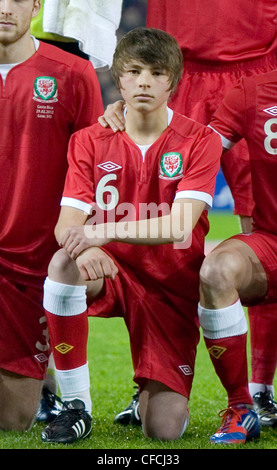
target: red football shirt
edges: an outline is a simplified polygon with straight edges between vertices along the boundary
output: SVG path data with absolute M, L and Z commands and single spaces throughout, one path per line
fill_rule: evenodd
M 276 217 L 277 197 L 277 122 L 277 70 L 266 74 L 244 79 L 234 88 L 229 92 L 211 121 L 211 125 L 222 137 L 223 147 L 228 148 L 244 137 L 248 144 L 250 157 L 253 193 L 255 205 L 253 215 L 255 228 L 265 230 L 277 234 L 277 221 Z
M 75 131 L 96 122 L 99 115 L 103 113 L 103 108 L 100 87 L 94 70 L 90 62 L 41 42 L 36 53 L 26 61 L 14 67 L 8 74 L 4 84 L 0 75 L 0 192 L 1 196 L 0 215 L 0 273 L 4 268 L 4 273 L 16 281 L 33 284 L 45 277 L 48 264 L 57 247 L 53 231 L 58 218 L 60 208 L 59 204 L 63 189 L 67 166 L 67 149 L 70 136 Z
M 258 0 L 252 1 L 234 0 L 148 0 L 147 19 L 147 26 L 164 30 L 176 38 L 187 59 L 215 61 L 231 61 L 244 60 L 261 57 L 277 48 L 276 26 L 277 20 L 277 5 L 276 0 Z
M 140 210 L 150 203 L 155 207 L 165 207 L 170 209 L 175 197 L 182 197 L 202 200 L 211 205 L 222 149 L 219 137 L 213 132 L 204 126 L 174 112 L 171 122 L 168 127 L 146 152 L 144 160 L 140 149 L 125 132 L 115 133 L 109 129 L 104 129 L 98 124 L 77 132 L 71 139 L 69 150 L 69 168 L 61 204 L 75 207 L 90 213 L 95 203 L 102 208 L 107 221 L 114 217 L 117 222 L 124 216 L 134 219 L 145 218 Z M 107 249 L 115 256 L 118 261 L 127 264 L 145 284 L 171 290 L 175 295 L 195 298 L 198 294 L 198 262 L 204 251 L 204 237 L 209 229 L 205 210 L 193 232 L 192 243 L 190 249 L 174 249 L 173 245 L 141 246 L 117 242 L 106 245 Z M 184 291 L 184 279 L 188 288 Z

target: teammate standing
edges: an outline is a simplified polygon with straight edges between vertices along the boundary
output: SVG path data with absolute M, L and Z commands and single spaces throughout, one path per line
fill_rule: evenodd
M 42 290 L 48 264 L 57 247 L 53 231 L 58 217 L 60 200 L 67 168 L 66 154 L 69 138 L 73 132 L 94 122 L 103 110 L 100 89 L 95 72 L 89 62 L 38 41 L 30 36 L 30 21 L 39 12 L 40 0 L 0 0 L 0 81 L 1 103 L 0 112 L 1 120 L 0 185 L 1 191 L 0 228 L 0 290 L 1 312 L 0 347 L 0 429 L 26 430 L 31 426 L 39 403 L 42 385 L 48 363 L 49 347 L 46 320 L 42 304 Z
M 249 148 L 253 194 L 255 205 L 253 213 L 253 233 L 237 235 L 223 242 L 210 253 L 205 260 L 200 272 L 201 285 L 200 294 L 199 317 L 208 350 L 217 373 L 228 394 L 228 408 L 223 415 L 222 425 L 212 438 L 212 442 L 229 444 L 243 442 L 258 435 L 254 419 L 249 419 L 249 408 L 253 402 L 248 390 L 246 348 L 246 337 L 247 325 L 242 305 L 260 304 L 260 316 L 267 303 L 276 302 L 277 228 L 275 213 L 277 200 L 276 183 L 277 126 L 276 113 L 277 89 L 277 71 L 259 76 L 246 78 L 228 93 L 222 104 L 217 111 L 211 123 L 212 128 L 221 135 L 223 144 L 226 149 L 230 148 L 243 137 L 247 140 Z
M 130 32 L 119 41 L 114 57 L 113 73 L 126 104 L 126 132 L 117 133 L 96 125 L 78 132 L 72 137 L 69 149 L 69 170 L 61 203 L 61 214 L 55 230 L 58 243 L 63 247 L 52 258 L 45 283 L 44 302 L 62 399 L 66 401 L 65 408 L 42 434 L 43 441 L 68 443 L 87 436 L 91 428 L 91 404 L 88 366 L 86 353 L 87 347 L 88 315 L 109 316 L 123 316 L 129 332 L 135 379 L 140 387 L 140 408 L 145 436 L 161 439 L 176 439 L 182 435 L 188 423 L 188 402 L 193 378 L 196 349 L 199 338 L 197 307 L 199 295 L 199 271 L 204 255 L 204 239 L 208 229 L 206 207 L 211 206 L 216 176 L 222 149 L 219 137 L 206 127 L 168 109 L 167 102 L 182 73 L 182 55 L 176 41 L 166 33 L 158 30 L 139 28 Z M 83 227 L 91 213 L 94 224 Z M 65 346 L 68 354 L 63 354 Z

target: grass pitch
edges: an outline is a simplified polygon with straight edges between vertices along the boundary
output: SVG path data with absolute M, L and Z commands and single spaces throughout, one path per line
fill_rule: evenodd
M 202 338 L 199 344 L 194 382 L 190 402 L 190 424 L 182 438 L 173 442 L 162 442 L 145 438 L 140 428 L 128 426 L 124 427 L 113 423 L 115 414 L 124 409 L 129 403 L 134 392 L 133 373 L 129 348 L 129 342 L 127 332 L 123 320 L 119 318 L 112 319 L 90 319 L 90 331 L 88 353 L 91 377 L 91 391 L 93 403 L 93 428 L 90 438 L 72 445 L 63 446 L 42 443 L 40 435 L 44 425 L 36 423 L 29 432 L 0 432 L 0 449 L 10 450 L 59 449 L 68 450 L 82 449 L 89 452 L 89 464 L 104 465 L 106 459 L 123 458 L 124 455 L 130 455 L 133 461 L 129 464 L 129 468 L 142 468 L 145 463 L 160 467 L 169 464 L 169 454 L 175 458 L 172 464 L 175 468 L 185 462 L 186 450 L 214 450 L 211 455 L 209 451 L 204 457 L 214 459 L 214 453 L 223 450 L 229 458 L 233 449 L 242 449 L 246 450 L 259 449 L 277 449 L 277 430 L 268 429 L 262 431 L 260 440 L 241 445 L 229 447 L 223 446 L 214 446 L 209 443 L 209 436 L 215 432 L 220 424 L 221 420 L 218 416 L 218 412 L 226 407 L 227 401 L 225 392 L 214 371 Z M 237 218 L 227 213 L 220 213 L 215 211 L 210 214 L 211 229 L 207 238 L 208 242 L 217 241 L 228 237 L 239 231 L 239 223 Z M 161 455 L 165 455 L 168 460 L 164 461 L 155 459 L 150 462 L 150 455 L 157 453 Z M 127 462 L 110 460 L 106 464 L 117 464 L 122 467 L 127 467 Z M 21 461 L 27 453 L 19 453 Z M 53 463 L 53 455 L 51 455 L 48 465 Z M 30 464 L 30 457 L 29 452 L 26 457 Z M 12 456 L 16 457 L 17 453 L 12 452 Z M 135 450 L 140 454 L 136 454 L 132 454 Z M 143 463 L 140 459 L 145 455 Z

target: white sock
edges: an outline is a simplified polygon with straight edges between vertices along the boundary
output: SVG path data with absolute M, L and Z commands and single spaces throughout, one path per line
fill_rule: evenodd
M 182 437 L 187 428 L 189 424 L 189 411 L 188 409 L 187 415 L 185 419 L 183 427 L 181 433 L 179 437 Z
M 215 339 L 241 335 L 246 333 L 248 328 L 246 319 L 243 308 L 239 299 L 233 305 L 219 309 L 207 309 L 198 304 L 198 313 L 200 324 L 202 328 L 204 336 L 210 339 Z
M 72 316 L 83 313 L 87 309 L 86 296 L 86 291 L 87 287 L 80 285 L 77 286 L 64 284 L 53 281 L 47 277 L 44 284 L 44 289 L 43 306 L 47 311 L 57 315 L 64 316 Z
M 88 362 L 86 364 L 77 368 L 69 370 L 57 370 L 56 368 L 56 373 L 61 393 L 62 401 L 70 401 L 76 399 L 76 398 L 82 400 L 85 404 L 85 408 L 88 413 L 91 414 L 92 404 L 90 394 L 90 383 Z
M 263 384 L 251 382 L 249 384 L 249 391 L 252 397 L 257 393 L 260 392 L 264 392 L 267 390 L 269 390 L 272 394 L 273 398 L 274 396 L 274 386 L 272 385 Z
M 83 313 L 86 309 L 86 286 L 78 285 L 78 286 L 63 284 L 53 281 L 47 277 L 44 284 L 44 293 L 43 304 L 45 309 L 55 315 L 64 316 L 75 316 Z M 68 370 L 60 370 L 56 368 L 56 376 L 60 390 L 62 401 L 71 401 L 76 398 L 82 400 L 85 404 L 85 408 L 88 413 L 91 413 L 92 403 L 91 405 L 89 370 L 88 363 L 76 368 Z

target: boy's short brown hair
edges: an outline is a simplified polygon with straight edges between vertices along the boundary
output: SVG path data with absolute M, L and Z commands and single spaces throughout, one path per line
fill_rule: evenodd
M 182 75 L 183 69 L 183 56 L 177 41 L 170 35 L 164 31 L 152 28 L 139 27 L 130 31 L 121 38 L 117 45 L 113 58 L 113 62 L 111 71 L 118 87 L 120 88 L 120 78 L 124 72 L 125 67 L 129 62 L 137 60 L 148 65 L 156 66 L 168 72 L 170 89 L 173 91 L 176 87 Z

